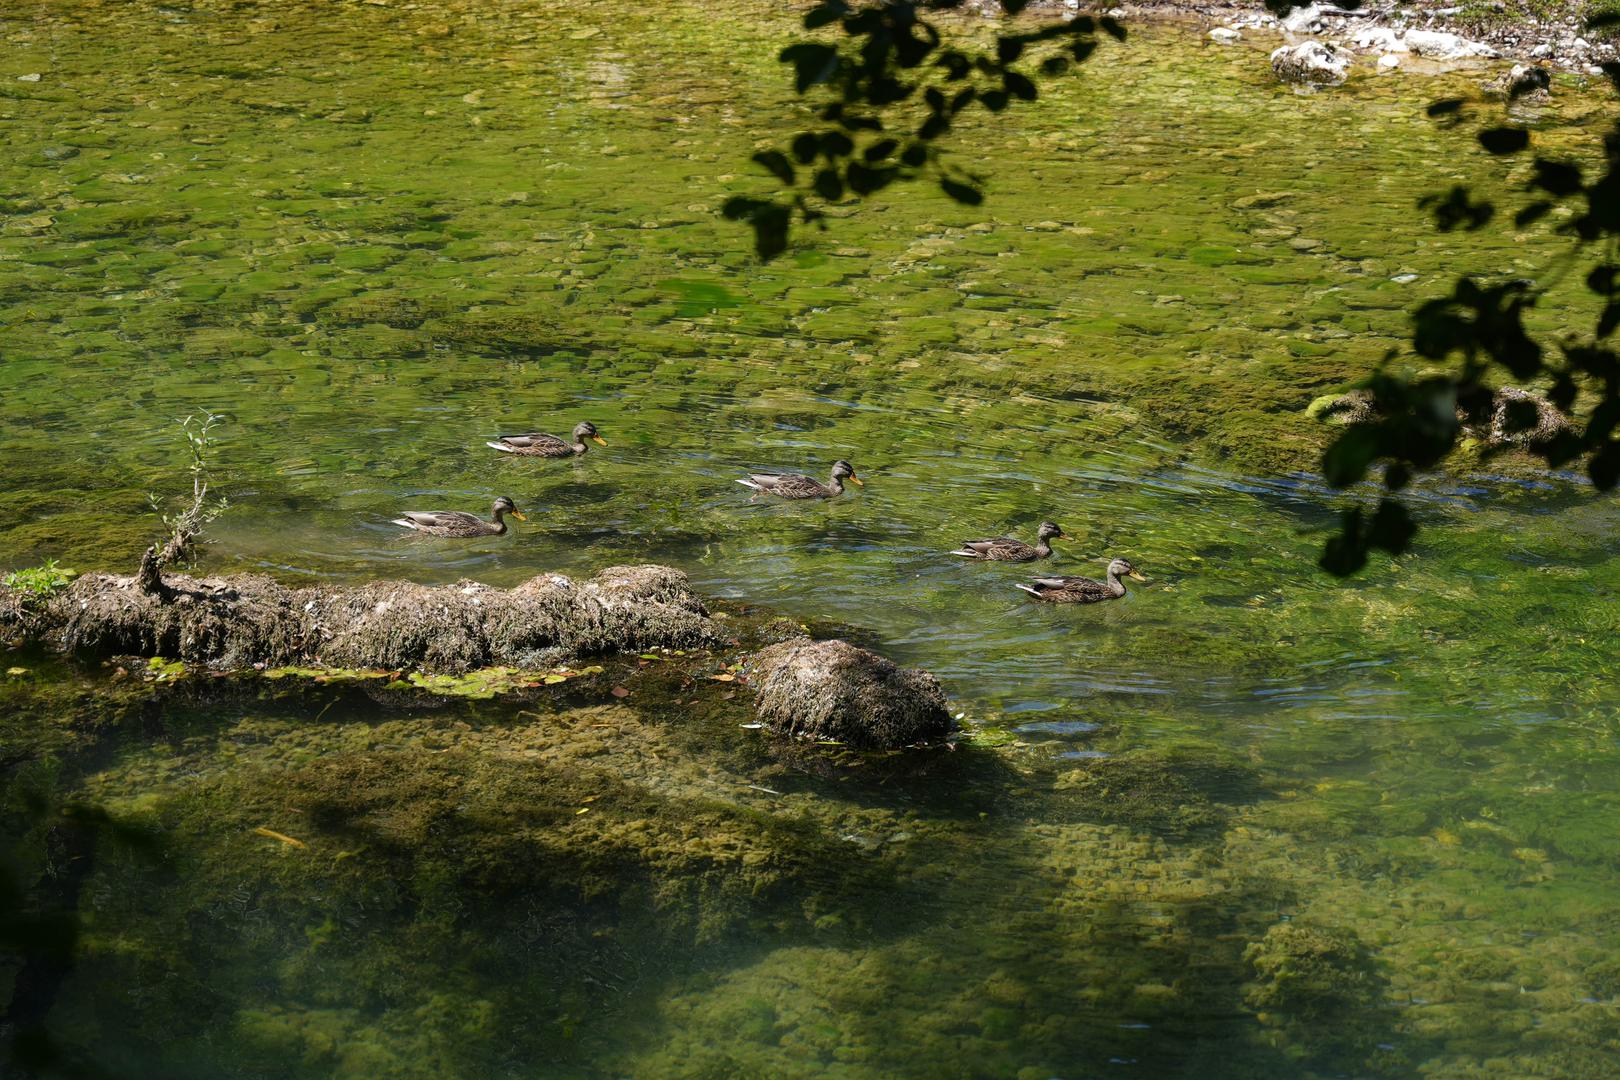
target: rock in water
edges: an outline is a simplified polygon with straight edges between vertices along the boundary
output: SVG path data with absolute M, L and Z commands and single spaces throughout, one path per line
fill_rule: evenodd
M 862 748 L 894 748 L 948 735 L 952 725 L 943 690 L 933 675 L 921 670 L 901 668 L 881 656 L 839 640 L 815 641 L 803 638 L 772 645 L 755 654 L 749 666 L 756 691 L 755 713 L 771 730 L 785 734 L 804 734 Z
M 1484 88 L 1487 92 L 1526 104 L 1537 105 L 1543 104 L 1548 100 L 1551 83 L 1549 69 L 1539 66 L 1515 64 L 1510 71 L 1484 83 Z
M 1210 30 L 1208 36 L 1217 43 L 1226 44 L 1232 44 L 1241 40 L 1242 36 L 1238 30 L 1228 27 L 1220 26 Z
M 1271 66 L 1277 77 L 1284 82 L 1308 85 L 1336 85 L 1345 81 L 1350 59 L 1332 46 L 1315 41 L 1306 41 L 1296 45 L 1279 47 L 1270 56 Z

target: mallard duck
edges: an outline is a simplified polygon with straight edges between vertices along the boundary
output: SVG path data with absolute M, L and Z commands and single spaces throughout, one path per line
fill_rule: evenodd
M 589 439 L 604 447 L 608 445 L 598 434 L 593 424 L 589 421 L 578 424 L 573 430 L 573 444 L 569 443 L 558 437 L 543 433 L 529 433 L 498 436 L 497 441 L 488 441 L 486 445 L 497 450 L 518 455 L 551 458 L 563 458 L 585 454 L 589 448 L 584 440 Z
M 393 523 L 427 534 L 446 537 L 471 537 L 501 535 L 508 530 L 502 516 L 508 513 L 520 520 L 526 520 L 526 516 L 517 510 L 510 497 L 500 496 L 492 505 L 492 520 L 487 521 L 471 513 L 460 511 L 404 511 L 402 518 L 394 519 Z
M 829 484 L 824 484 L 811 477 L 800 474 L 775 475 L 761 474 L 750 474 L 748 479 L 735 481 L 756 491 L 788 499 L 826 498 L 842 494 L 844 490 L 843 479 L 847 478 L 857 485 L 864 486 L 849 461 L 839 459 L 833 465 Z
M 1127 576 L 1140 581 L 1148 581 L 1127 559 L 1117 558 L 1108 563 L 1106 583 L 1085 577 L 1065 576 L 1036 578 L 1031 585 L 1020 584 L 1016 586 L 1041 600 L 1056 603 L 1092 603 L 1123 597 L 1127 591 L 1120 577 Z
M 1037 533 L 1037 544 L 1033 546 L 1015 538 L 1005 537 L 964 542 L 961 548 L 950 552 L 954 555 L 981 560 L 1025 562 L 1048 557 L 1053 553 L 1049 540 L 1067 537 L 1056 523 L 1048 521 L 1040 523 Z

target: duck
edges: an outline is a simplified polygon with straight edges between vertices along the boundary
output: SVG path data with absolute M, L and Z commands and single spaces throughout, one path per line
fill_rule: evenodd
M 608 445 L 591 422 L 586 421 L 576 425 L 572 432 L 573 442 L 569 443 L 558 437 L 538 432 L 498 436 L 496 441 L 488 441 L 486 445 L 497 450 L 518 455 L 551 458 L 562 458 L 584 455 L 588 449 L 586 438 L 604 447 Z
M 1015 538 L 1005 537 L 968 541 L 963 543 L 960 549 L 952 550 L 950 554 L 967 558 L 994 561 L 1026 562 L 1049 557 L 1053 552 L 1049 541 L 1060 538 L 1069 539 L 1055 522 L 1047 521 L 1040 524 L 1037 531 L 1037 544 L 1031 545 Z
M 1128 559 L 1116 558 L 1109 563 L 1105 583 L 1079 576 L 1036 577 L 1031 585 L 1019 584 L 1015 586 L 1042 600 L 1057 603 L 1092 603 L 1120 598 L 1127 594 L 1126 587 L 1120 579 L 1127 576 L 1139 581 L 1148 581 Z
M 503 515 L 510 514 L 520 520 L 527 520 L 526 515 L 518 511 L 513 501 L 507 496 L 500 496 L 492 505 L 492 520 L 487 521 L 471 513 L 460 511 L 404 511 L 401 518 L 393 519 L 392 523 L 414 530 L 436 536 L 449 537 L 471 537 L 504 535 L 508 530 Z
M 832 466 L 830 481 L 824 484 L 809 476 L 798 474 L 775 475 L 765 474 L 750 474 L 748 479 L 735 481 L 758 492 L 789 499 L 827 498 L 842 494 L 844 490 L 843 480 L 847 478 L 858 486 L 864 486 L 863 481 L 857 476 L 854 468 L 847 460 L 839 459 Z

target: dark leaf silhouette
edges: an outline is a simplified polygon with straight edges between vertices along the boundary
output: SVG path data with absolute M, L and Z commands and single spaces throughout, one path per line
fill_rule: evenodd
M 1442 231 L 1451 231 L 1460 227 L 1470 231 L 1478 229 L 1489 223 L 1494 214 L 1494 206 L 1486 201 L 1473 202 L 1466 187 L 1457 184 L 1444 196 L 1427 196 L 1419 201 L 1419 207 L 1432 210 L 1438 228 Z
M 1520 128 L 1503 127 L 1483 130 L 1476 135 L 1479 142 L 1492 155 L 1505 155 L 1515 153 L 1524 149 L 1529 145 L 1530 139 L 1529 132 Z
M 979 205 L 983 200 L 983 195 L 981 191 L 975 188 L 948 178 L 941 178 L 940 183 L 943 190 L 949 197 L 958 202 L 969 205 Z
M 1524 226 L 1532 223 L 1543 217 L 1553 209 L 1553 203 L 1541 201 L 1528 204 L 1515 214 L 1514 221 L 1516 226 Z
M 1539 158 L 1534 162 L 1535 174 L 1533 184 L 1552 195 L 1561 197 L 1575 194 L 1583 190 L 1582 173 L 1579 167 L 1570 163 Z
M 769 150 L 754 154 L 752 160 L 762 165 L 785 184 L 792 185 L 796 178 L 795 170 L 784 154 L 776 150 Z
M 835 170 L 831 168 L 825 168 L 817 172 L 814 181 L 814 189 L 818 195 L 830 202 L 837 201 L 843 197 L 844 189 L 843 181 Z
M 793 42 L 778 52 L 780 61 L 791 66 L 796 91 L 811 96 L 823 130 L 798 132 L 785 146 L 758 151 L 753 160 L 792 190 L 771 210 L 769 198 L 732 199 L 726 205 L 725 216 L 751 226 L 762 259 L 784 252 L 794 223 L 825 225 L 821 204 L 850 197 L 867 198 L 898 182 L 930 176 L 956 201 L 975 206 L 983 202 L 982 184 L 954 179 L 944 151 L 933 147 L 951 134 L 954 117 L 976 101 L 991 113 L 1003 113 L 1016 103 L 1038 101 L 1041 88 L 1036 78 L 1057 78 L 1091 55 L 1101 34 L 1123 42 L 1126 30 L 1115 18 L 1084 16 L 1021 25 L 984 43 L 966 32 L 951 41 L 932 20 L 933 14 L 963 7 L 963 0 L 820 0 L 803 15 L 803 27 L 818 38 Z M 1010 16 L 1028 7 L 1028 0 L 1001 0 L 1000 8 Z M 909 140 L 883 136 L 887 131 L 912 133 Z
M 781 52 L 780 59 L 793 63 L 796 72 L 795 86 L 798 93 L 803 93 L 814 85 L 830 81 L 837 72 L 839 61 L 838 51 L 830 46 L 812 43 L 799 43 L 788 47 Z

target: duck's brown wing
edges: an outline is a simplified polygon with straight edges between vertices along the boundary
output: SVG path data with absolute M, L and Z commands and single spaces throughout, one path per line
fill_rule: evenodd
M 950 553 L 962 556 L 997 561 L 1026 561 L 1036 558 L 1038 554 L 1033 547 L 1013 538 L 999 537 L 964 542 L 959 549 Z
M 492 526 L 487 522 L 473 514 L 460 511 L 404 511 L 394 523 L 422 531 L 459 533 L 488 531 Z
M 554 457 L 571 457 L 574 453 L 572 447 L 562 439 L 552 435 L 536 432 L 504 435 L 498 436 L 496 441 L 488 443 L 490 447 L 509 452 L 533 456 Z
M 1089 578 L 1076 576 L 1053 576 L 1034 578 L 1031 586 L 1019 586 L 1029 592 L 1043 599 L 1061 603 L 1088 603 L 1109 599 L 1111 595 L 1106 584 Z
M 811 477 L 800 474 L 772 475 L 761 474 L 749 474 L 750 486 L 779 497 L 794 499 L 824 497 L 831 494 L 830 490 Z

